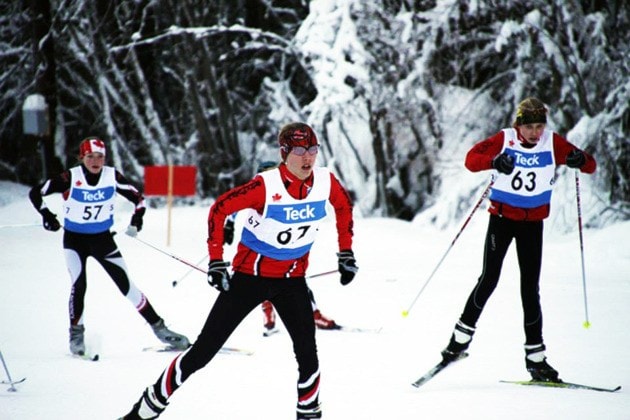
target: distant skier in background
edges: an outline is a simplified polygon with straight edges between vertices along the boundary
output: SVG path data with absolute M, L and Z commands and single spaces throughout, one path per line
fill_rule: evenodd
M 278 312 L 291 338 L 298 367 L 296 412 L 298 420 L 320 419 L 322 415 L 319 400 L 320 372 L 316 342 L 316 330 L 305 278 L 311 247 L 315 241 L 318 226 L 326 214 L 326 205 L 330 202 L 335 212 L 339 251 L 337 257 L 341 285 L 347 285 L 352 281 L 358 269 L 352 249 L 353 231 L 352 201 L 340 182 L 328 169 L 315 166 L 319 146 L 317 138 L 311 127 L 303 123 L 290 123 L 281 128 L 278 138 L 282 159 L 278 168 L 259 173 L 250 181 L 219 196 L 210 209 L 208 219 L 209 284 L 220 292 L 195 343 L 171 362 L 154 384 L 147 387 L 124 420 L 155 419 L 166 409 L 170 397 L 190 376 L 211 361 L 232 333 L 247 315 L 263 301 L 270 300 Z M 228 270 L 230 263 L 223 260 L 225 218 L 240 211 L 248 211 L 236 253 L 232 261 L 234 272 L 231 276 Z M 265 417 L 262 406 L 260 418 Z
M 72 281 L 69 304 L 70 326 L 70 350 L 72 354 L 85 355 L 83 311 L 87 282 L 86 263 L 89 256 L 93 257 L 105 270 L 112 279 L 122 294 L 133 304 L 140 314 L 150 325 L 154 333 L 160 341 L 181 349 L 189 347 L 189 341 L 185 336 L 173 332 L 166 327 L 164 321 L 156 312 L 146 297 L 129 279 L 125 262 L 113 238 L 113 234 L 110 229 L 114 221 L 114 208 L 116 192 L 135 204 L 135 211 L 131 219 L 129 232 L 135 234 L 142 229 L 143 217 L 145 212 L 144 199 L 137 189 L 116 169 L 105 165 L 106 151 L 105 143 L 101 139 L 94 137 L 88 137 L 81 142 L 79 148 L 80 165 L 71 168 L 35 187 L 30 190 L 29 197 L 36 210 L 42 215 L 44 229 L 57 232 L 62 226 L 55 214 L 51 212 L 42 198 L 54 193 L 62 193 L 64 200 L 63 210 L 64 224 L 63 247 L 67 267 Z
M 264 330 L 263 334 L 265 337 L 270 336 L 279 331 L 276 326 L 276 314 L 273 305 L 269 300 L 265 300 L 261 305 L 263 313 L 263 322 Z M 309 286 L 308 291 L 313 312 L 314 321 L 317 328 L 327 330 L 339 329 L 341 327 L 333 320 L 323 315 L 317 306 L 313 292 Z M 234 238 L 236 214 L 232 214 L 226 218 L 224 229 L 224 244 L 232 244 Z M 278 167 L 279 163 L 274 161 L 263 161 L 258 165 L 257 172 L 261 173 Z
M 556 133 L 546 128 L 548 108 L 537 98 L 527 98 L 518 105 L 513 128 L 507 128 L 473 146 L 465 157 L 465 166 L 469 171 L 496 170 L 496 179 L 491 190 L 488 227 L 485 240 L 482 272 L 466 303 L 448 344 L 441 354 L 445 362 L 457 360 L 470 345 L 478 320 L 485 305 L 498 283 L 504 258 L 511 242 L 515 240 L 520 273 L 520 286 L 524 320 L 526 369 L 534 380 L 560 382 L 558 372 L 547 363 L 542 332 L 542 312 L 539 293 L 539 282 L 542 259 L 543 220 L 549 216 L 551 195 L 557 166 L 565 165 L 591 175 L 597 167 L 593 157 L 578 148 Z

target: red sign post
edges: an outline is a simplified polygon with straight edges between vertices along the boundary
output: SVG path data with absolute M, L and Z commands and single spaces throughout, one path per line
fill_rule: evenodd
M 169 174 L 171 174 L 170 178 L 172 182 L 172 195 L 177 196 L 192 196 L 196 194 L 196 178 L 197 170 L 196 166 L 180 166 L 166 165 L 164 166 L 146 166 L 144 174 L 144 194 L 147 196 L 167 196 L 169 192 Z
M 181 166 L 166 165 L 162 166 L 145 166 L 144 181 L 144 192 L 145 196 L 167 196 L 168 217 L 167 226 L 167 246 L 170 245 L 171 221 L 171 212 L 173 196 L 192 196 L 196 194 L 196 178 L 197 170 L 196 166 Z

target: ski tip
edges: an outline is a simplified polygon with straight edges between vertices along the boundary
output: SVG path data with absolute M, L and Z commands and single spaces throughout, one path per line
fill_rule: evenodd
M 423 381 L 415 381 L 417 382 L 412 382 L 411 385 L 416 388 L 418 388 L 425 382 Z

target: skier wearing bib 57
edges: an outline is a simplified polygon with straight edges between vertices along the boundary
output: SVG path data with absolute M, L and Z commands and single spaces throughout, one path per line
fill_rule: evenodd
M 498 283 L 504 258 L 511 242 L 515 239 L 520 275 L 520 288 L 524 319 L 525 343 L 524 347 L 526 368 L 534 380 L 558 382 L 558 372 L 547 363 L 542 332 L 542 312 L 539 293 L 539 282 L 542 258 L 543 220 L 548 217 L 556 167 L 563 164 L 589 174 L 595 171 L 596 163 L 593 157 L 578 148 L 556 133 L 547 129 L 547 107 L 537 98 L 527 98 L 518 105 L 515 121 L 512 128 L 507 128 L 473 146 L 466 156 L 465 167 L 473 172 L 495 169 L 496 177 L 490 194 L 489 221 L 485 240 L 482 272 L 466 303 L 448 344 L 441 354 L 445 362 L 457 360 L 469 346 L 482 310 Z
M 100 138 L 88 137 L 81 142 L 79 148 L 80 165 L 71 168 L 31 189 L 29 195 L 32 204 L 42 216 L 44 229 L 57 232 L 62 226 L 55 214 L 51 212 L 42 198 L 54 193 L 61 193 L 64 199 L 63 214 L 63 245 L 67 268 L 72 282 L 69 302 L 70 320 L 70 350 L 73 355 L 85 355 L 83 311 L 87 284 L 86 264 L 88 257 L 93 257 L 104 269 L 114 282 L 122 294 L 133 304 L 139 313 L 150 325 L 154 333 L 160 341 L 181 349 L 187 348 L 189 343 L 187 338 L 168 329 L 163 320 L 156 312 L 146 297 L 129 279 L 126 266 L 121 253 L 118 249 L 110 229 L 113 225 L 116 193 L 120 194 L 135 205 L 135 211 L 131 219 L 129 229 L 136 234 L 142 227 L 145 210 L 143 195 L 114 167 L 105 165 L 106 151 L 105 144 Z
M 265 300 L 273 304 L 289 333 L 298 367 L 296 412 L 298 420 L 319 419 L 322 414 L 319 401 L 320 372 L 316 344 L 315 324 L 305 276 L 309 261 L 309 253 L 315 239 L 319 224 L 326 215 L 326 206 L 329 202 L 335 211 L 338 240 L 338 267 L 341 285 L 346 285 L 352 281 L 358 269 L 352 249 L 353 229 L 352 204 L 349 196 L 336 177 L 327 169 L 315 166 L 319 145 L 313 129 L 305 123 L 290 123 L 281 128 L 278 138 L 282 160 L 279 167 L 256 175 L 252 180 L 219 196 L 210 209 L 208 219 L 208 247 L 209 257 L 208 282 L 220 292 L 195 343 L 186 351 L 175 358 L 159 377 L 156 383 L 148 387 L 124 419 L 154 419 L 166 408 L 168 399 L 191 375 L 211 361 L 231 334 L 248 314 Z M 247 212 L 243 229 L 232 264 L 234 272 L 231 276 L 228 270 L 230 263 L 223 260 L 224 224 L 226 217 L 240 211 Z

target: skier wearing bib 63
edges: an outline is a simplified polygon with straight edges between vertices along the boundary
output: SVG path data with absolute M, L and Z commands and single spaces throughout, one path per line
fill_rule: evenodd
M 543 220 L 548 217 L 556 167 L 562 164 L 591 175 L 596 169 L 596 163 L 593 157 L 575 146 L 558 134 L 546 128 L 548 108 L 539 100 L 531 97 L 522 101 L 518 106 L 513 127 L 505 129 L 473 146 L 465 158 L 465 165 L 468 170 L 475 172 L 494 169 L 496 173 L 490 196 L 489 219 L 485 242 L 482 272 L 467 301 L 446 348 L 442 352 L 443 364 L 461 359 L 470 345 L 479 318 L 484 307 L 498 283 L 504 258 L 511 242 L 515 241 L 520 274 L 520 286 L 525 337 L 525 365 L 532 378 L 537 381 L 559 382 L 558 372 L 547 363 L 542 332 L 543 319 L 539 293 L 539 282 L 542 258 Z
M 209 284 L 220 292 L 195 343 L 171 362 L 154 384 L 147 387 L 124 420 L 157 418 L 166 409 L 169 398 L 191 375 L 211 361 L 231 334 L 248 314 L 264 301 L 268 300 L 274 305 L 291 338 L 298 367 L 296 416 L 298 420 L 319 419 L 322 415 L 319 399 L 320 374 L 316 343 L 316 329 L 305 277 L 308 266 L 310 249 L 315 239 L 319 224 L 326 215 L 326 206 L 329 202 L 335 211 L 338 240 L 338 267 L 341 285 L 350 284 L 358 270 L 352 248 L 353 228 L 352 203 L 346 191 L 335 176 L 327 169 L 315 166 L 319 146 L 317 138 L 311 127 L 303 123 L 290 123 L 281 128 L 278 138 L 282 160 L 278 168 L 259 173 L 250 181 L 219 196 L 210 209 L 208 219 Z M 232 264 L 234 271 L 232 275 L 227 271 L 230 263 L 223 260 L 224 224 L 226 217 L 240 211 L 247 211 L 244 225 Z

